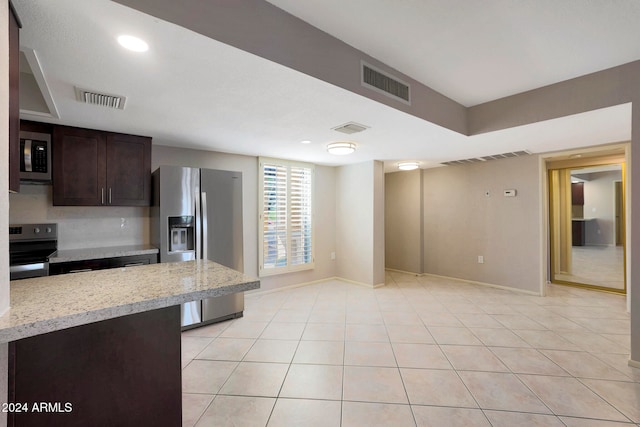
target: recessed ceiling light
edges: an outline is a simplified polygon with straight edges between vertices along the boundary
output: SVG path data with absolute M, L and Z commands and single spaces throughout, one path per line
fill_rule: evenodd
M 349 142 L 338 142 L 332 143 L 327 145 L 327 150 L 330 154 L 339 155 L 345 155 L 350 154 L 354 152 L 356 148 L 356 144 Z
M 302 140 L 304 141 L 300 141 L 300 143 L 305 144 L 309 144 L 312 142 L 309 140 Z
M 419 162 L 401 162 L 403 163 L 398 163 L 398 169 L 403 170 L 414 170 L 419 168 Z
M 119 44 L 125 48 L 132 51 L 139 52 L 146 52 L 149 48 L 148 44 L 143 40 L 139 38 L 133 36 L 127 35 L 122 35 L 117 38 Z

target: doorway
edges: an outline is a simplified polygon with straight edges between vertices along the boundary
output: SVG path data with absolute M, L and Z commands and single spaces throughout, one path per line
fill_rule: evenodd
M 623 156 L 593 157 L 547 163 L 549 183 L 550 265 L 550 278 L 552 283 L 626 294 L 625 261 L 625 164 Z

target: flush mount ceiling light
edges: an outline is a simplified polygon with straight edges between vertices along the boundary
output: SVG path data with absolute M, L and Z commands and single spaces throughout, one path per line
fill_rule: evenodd
M 419 162 L 401 162 L 403 163 L 398 163 L 398 169 L 407 171 L 410 170 L 414 170 L 419 168 Z
M 133 36 L 127 35 L 122 35 L 117 38 L 119 44 L 125 48 L 132 51 L 137 52 L 146 52 L 149 48 L 148 44 L 143 40 L 139 38 Z
M 327 150 L 330 154 L 339 155 L 345 155 L 350 154 L 354 152 L 356 148 L 356 144 L 348 142 L 334 142 L 336 143 L 331 143 L 327 145 Z
M 302 144 L 309 144 L 312 142 L 309 140 L 303 140 L 299 142 Z

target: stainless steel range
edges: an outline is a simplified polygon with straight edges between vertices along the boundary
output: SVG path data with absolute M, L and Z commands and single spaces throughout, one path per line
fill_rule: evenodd
M 55 254 L 57 250 L 57 224 L 53 223 L 47 223 L 45 224 L 10 224 L 9 229 L 10 278 L 12 280 L 34 277 L 47 276 L 49 273 L 49 258 Z

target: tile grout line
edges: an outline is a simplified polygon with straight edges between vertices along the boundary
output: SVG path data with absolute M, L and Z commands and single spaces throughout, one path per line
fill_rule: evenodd
M 382 324 L 387 335 L 385 342 L 389 344 L 391 348 L 395 363 L 397 369 L 403 384 L 404 392 L 410 407 L 412 406 L 408 398 L 408 394 L 402 373 L 400 371 L 401 367 L 399 365 L 397 351 L 394 347 L 390 337 L 388 328 L 389 324 L 382 313 L 386 313 L 389 307 L 389 303 L 385 304 L 386 311 L 383 312 L 380 304 L 380 300 L 375 292 L 376 300 L 378 311 L 382 317 Z M 346 334 L 347 330 L 347 324 L 346 322 L 348 311 L 345 306 L 345 314 L 343 326 L 344 326 L 343 337 L 342 371 L 341 410 L 340 417 L 341 415 L 341 424 L 344 411 L 344 407 L 345 398 L 344 400 L 345 380 L 345 366 L 347 352 L 346 351 L 347 338 Z M 498 360 L 502 363 L 509 373 L 516 376 L 522 384 L 522 380 L 519 375 L 514 372 L 513 369 L 506 365 L 496 353 L 494 352 L 492 347 L 509 348 L 516 349 L 516 347 L 504 346 L 490 346 L 483 342 L 476 333 L 474 333 L 473 328 L 468 325 L 469 324 L 463 324 L 460 328 L 468 329 L 472 336 L 479 340 L 480 344 L 478 347 L 484 347 Z M 589 351 L 581 350 L 559 350 L 562 351 L 574 351 L 591 355 L 593 357 L 620 374 L 630 380 L 615 380 L 624 383 L 637 383 L 637 381 L 633 381 L 633 378 L 628 376 L 630 375 L 625 372 L 621 372 L 617 365 L 612 365 L 612 359 L 604 360 Z M 618 408 L 592 389 L 581 380 L 581 377 L 577 377 L 568 372 L 568 377 L 557 375 L 533 374 L 524 374 L 526 375 L 547 376 L 563 378 L 572 378 L 578 380 L 582 385 L 595 394 L 608 404 L 614 408 L 624 416 L 624 418 L 628 418 Z M 458 378 L 462 381 L 470 395 L 472 396 L 478 407 L 484 413 L 485 410 L 481 408 L 477 401 L 464 382 L 460 377 L 459 370 L 452 365 L 449 356 L 443 351 L 442 346 L 443 344 L 438 343 L 432 335 L 433 343 L 428 344 L 436 346 L 446 359 L 456 373 Z M 310 316 L 313 311 L 313 305 L 311 311 L 305 322 L 305 326 L 296 344 L 296 348 L 287 368 L 287 372 L 285 375 L 285 381 L 296 355 L 300 348 L 303 336 L 309 324 Z M 396 283 L 396 287 L 392 290 L 395 292 L 400 292 L 404 300 L 410 300 L 414 288 L 411 285 L 407 286 L 400 286 Z M 545 359 L 557 366 L 564 371 L 566 370 L 550 359 L 548 355 L 542 352 L 538 346 L 536 345 L 530 347 L 526 349 L 535 350 L 537 354 L 541 354 Z M 476 305 L 479 309 L 483 310 L 478 304 L 479 299 L 484 297 L 479 294 L 474 294 L 468 297 L 465 297 L 466 302 Z M 444 302 L 451 302 L 450 295 L 447 293 L 429 292 L 424 294 L 437 299 L 438 296 L 444 298 Z M 249 349 L 242 358 L 242 359 L 234 369 L 235 371 L 241 362 L 245 361 L 246 356 L 260 338 L 262 334 L 262 332 L 254 341 Z M 552 332 L 557 336 L 566 340 L 563 335 L 559 334 L 556 329 L 551 329 L 545 325 L 541 325 L 544 329 L 544 331 Z M 422 317 L 420 317 L 421 322 L 421 326 L 425 327 L 428 333 L 431 334 L 429 327 Z M 590 331 L 589 332 L 603 339 L 608 340 L 607 337 L 603 337 L 601 333 Z M 413 313 L 417 315 L 418 311 L 414 305 L 410 304 L 407 306 L 410 307 Z M 503 325 L 505 330 L 507 330 L 519 337 L 516 331 Z M 314 306 L 319 298 L 320 292 L 316 291 L 314 298 Z M 535 319 L 524 313 L 518 313 L 521 315 L 535 322 Z M 280 387 L 276 401 L 280 396 L 284 383 L 284 379 Z M 186 367 L 199 356 L 200 353 L 190 360 Z M 280 306 L 279 310 L 283 310 L 285 302 L 280 302 Z M 452 314 L 459 322 L 459 318 L 447 308 L 449 314 Z M 526 384 L 523 384 L 526 388 L 539 398 Z M 561 304 L 553 305 L 548 304 L 548 306 L 560 308 Z M 515 411 L 502 411 L 504 412 L 525 413 L 527 412 Z M 551 414 L 557 418 L 560 417 L 551 410 Z M 548 310 L 555 315 L 558 315 L 558 311 L 554 311 Z M 485 371 L 479 368 L 478 372 L 492 372 L 490 371 Z M 422 283 L 420 287 L 425 289 L 426 284 Z M 492 318 L 491 314 L 485 311 L 485 314 Z M 268 323 L 269 324 L 274 321 L 273 316 Z M 538 307 L 546 309 L 543 305 L 539 304 Z M 574 322 L 569 318 L 563 317 L 568 321 Z M 218 395 L 216 394 L 212 400 L 211 404 Z M 544 401 L 541 402 L 550 410 Z M 272 414 L 275 407 L 275 402 L 271 412 Z M 416 423 L 415 413 L 412 412 L 415 421 Z M 218 336 L 211 341 L 214 343 Z M 453 345 L 466 345 L 464 344 L 450 344 Z M 572 416 L 575 418 L 582 418 L 580 417 Z M 467 345 L 465 346 L 474 347 L 471 345 Z M 462 315 L 467 313 L 458 313 Z M 420 407 L 425 405 L 416 405 Z M 612 343 L 617 344 L 613 340 Z M 228 381 L 228 377 L 225 382 L 226 383 Z M 498 412 L 502 410 L 494 410 Z M 414 343 L 417 344 L 424 344 L 422 343 Z M 488 415 L 484 414 L 485 418 Z M 347 294 L 345 292 L 345 299 Z M 493 329 L 492 327 L 487 329 Z M 565 416 L 568 417 L 573 417 L 571 416 Z
M 396 368 L 399 376 L 402 383 L 406 399 L 409 406 L 414 425 L 418 426 L 417 425 L 417 421 L 415 413 L 412 406 L 406 386 L 405 379 L 403 375 L 396 355 L 396 351 L 391 342 L 386 322 L 385 323 L 383 318 L 384 325 L 392 352 L 396 364 Z

